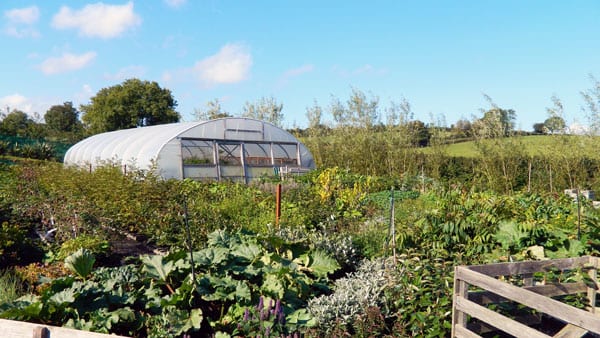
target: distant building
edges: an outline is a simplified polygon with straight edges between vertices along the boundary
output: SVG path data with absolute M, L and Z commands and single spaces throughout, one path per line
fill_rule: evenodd
M 95 135 L 81 141 L 70 148 L 65 155 L 64 161 L 66 165 L 82 166 L 91 170 L 99 166 L 110 164 L 139 169 L 153 170 L 159 175 L 166 179 L 229 180 L 247 182 L 265 176 L 300 173 L 316 168 L 312 154 L 301 142 L 288 132 L 268 122 L 246 118 L 223 118 L 214 120 L 167 124 L 114 131 Z

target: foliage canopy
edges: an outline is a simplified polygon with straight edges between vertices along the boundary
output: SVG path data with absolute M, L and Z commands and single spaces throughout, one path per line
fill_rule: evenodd
M 153 125 L 176 122 L 180 121 L 180 114 L 175 110 L 177 103 L 170 90 L 161 88 L 156 82 L 144 81 L 135 78 L 126 80 L 121 84 L 102 89 L 91 99 L 91 103 L 80 107 L 83 114 L 82 119 L 92 134 L 122 129 Z

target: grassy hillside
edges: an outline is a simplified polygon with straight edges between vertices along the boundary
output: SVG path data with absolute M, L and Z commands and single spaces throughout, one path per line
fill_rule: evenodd
M 587 136 L 566 135 L 562 136 L 550 135 L 532 135 L 530 136 L 516 136 L 519 145 L 521 143 L 525 150 L 529 155 L 534 156 L 556 151 L 559 149 L 572 149 L 571 154 L 577 153 L 580 154 L 584 153 L 588 154 L 589 158 L 600 159 L 600 152 L 597 151 L 600 144 L 600 138 L 591 138 Z M 448 145 L 446 149 L 448 155 L 459 157 L 467 157 L 471 158 L 480 156 L 474 141 L 467 141 Z M 490 141 L 482 141 L 490 143 Z

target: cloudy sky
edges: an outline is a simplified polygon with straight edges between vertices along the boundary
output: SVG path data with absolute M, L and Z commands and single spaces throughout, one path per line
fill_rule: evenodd
M 519 129 L 531 130 L 533 123 L 544 121 L 555 94 L 564 103 L 567 123 L 586 123 L 581 92 L 592 87 L 590 74 L 600 79 L 600 1 L 499 0 L 495 1 L 431 1 L 386 0 L 368 1 L 281 1 L 161 0 L 86 2 L 81 0 L 45 1 L 4 0 L 0 4 L 2 46 L 0 56 L 0 107 L 43 115 L 51 105 L 72 101 L 75 105 L 86 104 L 100 89 L 118 84 L 129 78 L 153 81 L 172 91 L 184 120 L 194 120 L 194 109 L 204 109 L 208 101 L 219 98 L 224 109 L 234 115 L 239 114 L 245 102 L 256 102 L 262 97 L 273 97 L 282 104 L 286 127 L 307 126 L 306 108 L 318 104 L 327 108 L 333 96 L 345 102 L 354 88 L 379 98 L 381 110 L 406 98 L 411 104 L 416 118 L 426 122 L 445 120 L 448 125 L 462 118 L 480 117 L 482 108 L 490 108 L 483 94 L 492 98 L 498 106 L 516 110 Z

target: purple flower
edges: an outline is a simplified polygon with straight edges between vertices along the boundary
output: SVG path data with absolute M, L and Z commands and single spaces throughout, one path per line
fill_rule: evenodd
M 243 319 L 244 321 L 248 321 L 250 316 L 250 314 L 248 308 L 246 308 L 244 312 L 244 316 Z
M 279 300 L 277 300 L 274 311 L 278 314 L 281 310 L 281 301 Z
M 259 301 L 259 303 L 256 308 L 257 311 L 262 311 L 262 310 L 264 306 L 264 301 L 262 296 L 260 296 Z

